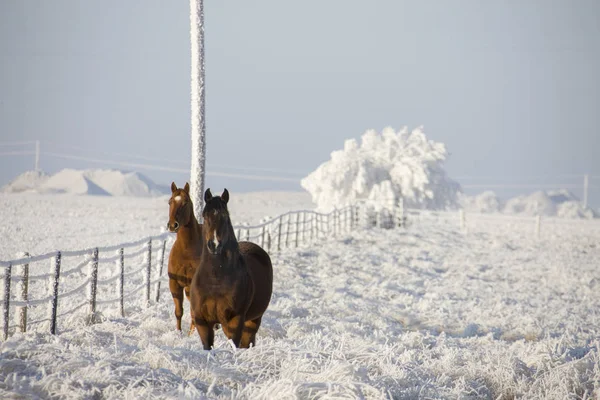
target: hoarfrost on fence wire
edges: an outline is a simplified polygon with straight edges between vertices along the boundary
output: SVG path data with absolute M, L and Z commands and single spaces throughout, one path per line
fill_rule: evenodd
M 376 208 L 385 207 L 403 197 L 406 206 L 417 208 L 440 209 L 455 208 L 457 204 L 457 195 L 460 190 L 459 184 L 447 177 L 443 164 L 448 154 L 444 144 L 427 139 L 422 127 L 410 131 L 405 127 L 397 132 L 393 128 L 387 127 L 380 134 L 373 130 L 363 133 L 360 145 L 356 139 L 346 140 L 343 150 L 332 151 L 330 160 L 324 163 L 301 181 L 302 186 L 311 194 L 320 211 L 329 211 L 335 207 L 342 207 L 363 200 Z

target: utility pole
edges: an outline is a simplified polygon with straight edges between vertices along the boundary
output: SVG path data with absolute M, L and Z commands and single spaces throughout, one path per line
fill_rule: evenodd
M 204 17 L 203 0 L 190 0 L 190 30 L 191 52 L 191 140 L 192 144 L 191 159 L 190 194 L 194 207 L 194 213 L 200 222 L 202 222 L 201 211 L 203 207 L 203 196 L 205 181 L 205 166 L 206 152 L 205 129 L 205 77 L 204 54 Z

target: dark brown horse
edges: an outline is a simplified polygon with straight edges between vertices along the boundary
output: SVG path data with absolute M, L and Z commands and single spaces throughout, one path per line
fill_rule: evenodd
M 171 188 L 172 193 L 169 203 L 169 221 L 167 225 L 169 231 L 176 232 L 177 236 L 170 253 L 168 266 L 169 286 L 175 306 L 175 314 L 177 321 L 177 329 L 181 332 L 181 321 L 183 314 L 183 294 L 185 290 L 186 297 L 190 300 L 190 285 L 195 272 L 200 262 L 204 246 L 202 235 L 202 225 L 198 223 L 193 210 L 193 205 L 189 195 L 189 186 L 187 182 L 183 189 L 178 189 L 173 181 Z M 193 315 L 189 333 L 191 333 L 194 327 Z
M 238 347 L 247 348 L 255 343 L 255 335 L 260 326 L 262 316 L 269 304 L 272 292 L 273 274 L 270 256 L 259 246 L 250 242 L 237 242 L 227 207 L 230 193 L 225 189 L 222 195 L 213 197 L 209 188 L 205 193 L 205 206 L 202 213 L 204 220 L 202 230 L 203 240 L 207 248 L 203 251 L 200 264 L 193 278 L 191 288 L 191 304 L 194 321 L 205 350 L 210 350 L 213 345 L 215 324 L 220 323 L 225 334 Z

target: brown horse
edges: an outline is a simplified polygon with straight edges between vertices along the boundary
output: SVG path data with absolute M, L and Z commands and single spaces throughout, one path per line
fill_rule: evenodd
M 213 197 L 209 188 L 205 193 L 205 206 L 202 213 L 204 220 L 202 230 L 203 240 L 207 247 L 203 252 L 199 266 L 193 278 L 191 288 L 191 305 L 194 321 L 205 350 L 210 350 L 213 345 L 215 324 L 220 323 L 225 334 L 238 347 L 247 348 L 255 343 L 255 335 L 260 326 L 262 316 L 269 304 L 272 292 L 273 274 L 270 257 L 263 249 L 254 243 L 237 241 L 227 207 L 230 193 L 225 189 L 222 195 Z
M 187 181 L 183 189 L 178 189 L 173 181 L 171 188 L 172 193 L 169 203 L 169 221 L 167 225 L 168 230 L 177 234 L 176 238 L 170 253 L 168 266 L 169 286 L 175 306 L 175 314 L 177 321 L 177 329 L 181 332 L 181 321 L 183 314 L 183 296 L 184 290 L 189 302 L 190 298 L 190 284 L 200 261 L 204 246 L 202 236 L 202 225 L 198 223 L 193 210 L 193 205 L 189 195 L 189 185 Z M 194 320 L 192 316 L 189 334 L 194 328 Z

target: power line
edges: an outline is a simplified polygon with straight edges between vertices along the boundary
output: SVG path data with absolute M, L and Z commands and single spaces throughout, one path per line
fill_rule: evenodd
M 465 185 L 461 185 L 461 187 L 466 188 L 554 188 L 558 189 L 567 188 L 576 188 L 578 189 L 582 187 L 582 185 L 574 184 L 469 184 Z M 596 186 L 588 186 L 591 188 L 596 188 Z
M 0 142 L 0 146 L 18 146 L 25 145 L 34 144 L 37 142 L 35 141 L 23 141 L 19 142 Z
M 508 176 L 452 176 L 451 178 L 455 180 L 480 180 L 484 179 L 497 180 L 510 180 L 537 179 L 543 179 L 566 178 L 582 178 L 587 174 L 560 174 L 558 175 L 530 175 Z
M 188 168 L 190 163 L 187 161 L 151 157 L 136 155 L 121 153 L 94 151 L 95 154 L 101 154 L 113 157 L 124 157 L 148 161 L 163 162 L 185 166 Z M 238 166 L 223 164 L 215 164 L 211 163 L 210 166 L 218 168 L 222 168 L 245 171 L 251 170 L 252 171 L 257 171 L 281 173 L 300 174 L 305 174 L 305 171 L 291 170 L 279 169 L 263 167 L 258 167 Z M 67 148 L 82 151 L 91 152 L 88 148 L 72 145 L 65 145 L 54 142 L 50 142 L 56 147 L 63 148 Z
M 6 152 L 0 153 L 0 156 L 8 156 L 25 155 L 33 155 L 36 153 L 32 151 L 14 151 L 12 152 Z
M 45 152 L 43 154 L 55 157 L 76 160 L 113 165 L 123 166 L 133 168 L 183 173 L 189 173 L 188 169 L 170 167 L 158 166 L 146 164 L 123 162 L 111 160 L 105 160 L 57 153 Z M 213 176 L 233 178 L 252 180 L 270 181 L 289 182 L 299 183 L 298 179 L 274 176 L 251 175 L 247 174 L 235 174 L 223 172 L 207 172 L 207 176 Z

